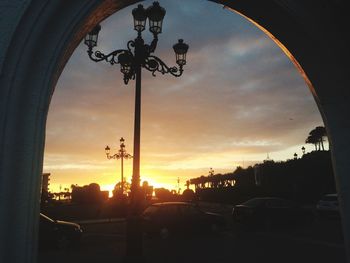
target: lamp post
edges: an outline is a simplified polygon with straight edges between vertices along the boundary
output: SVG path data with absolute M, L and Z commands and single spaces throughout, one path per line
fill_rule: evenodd
M 305 147 L 304 146 L 300 149 L 302 149 L 303 156 L 305 153 Z
M 127 228 L 127 242 L 126 249 L 127 257 L 132 258 L 140 258 L 142 255 L 142 235 L 140 223 L 141 204 L 142 200 L 140 188 L 140 134 L 141 112 L 141 69 L 144 68 L 151 72 L 154 77 L 156 72 L 164 74 L 168 73 L 176 77 L 180 77 L 183 72 L 183 67 L 186 63 L 186 56 L 189 46 L 180 39 L 173 47 L 175 53 L 177 66 L 169 67 L 159 58 L 153 55 L 156 49 L 158 40 L 158 36 L 162 31 L 162 25 L 166 10 L 160 6 L 158 2 L 154 2 L 151 6 L 146 9 L 140 4 L 132 10 L 134 22 L 134 28 L 137 32 L 137 37 L 127 43 L 127 49 L 121 49 L 115 50 L 108 54 L 105 54 L 100 51 L 93 51 L 93 48 L 97 46 L 98 34 L 101 29 L 101 25 L 97 25 L 85 38 L 84 42 L 88 47 L 88 54 L 91 60 L 95 62 L 105 61 L 112 65 L 116 64 L 120 64 L 120 70 L 123 75 L 124 83 L 127 84 L 131 79 L 135 79 L 135 107 L 134 130 L 133 172 L 132 177 L 130 208 L 128 213 Z M 149 45 L 144 43 L 142 36 L 142 30 L 144 32 L 147 18 L 149 22 L 149 30 L 153 35 L 153 39 Z
M 209 176 L 213 176 L 214 175 L 214 171 L 211 167 L 209 170 Z
M 121 137 L 120 140 L 120 148 L 116 154 L 112 155 L 110 155 L 110 149 L 108 145 L 105 148 L 106 157 L 109 159 L 121 159 L 121 192 L 123 195 L 124 191 L 124 185 L 123 166 L 123 160 L 132 158 L 132 156 L 128 153 L 126 152 L 124 143 L 125 141 L 123 137 Z
M 298 156 L 297 153 L 294 153 L 294 159 L 296 160 Z

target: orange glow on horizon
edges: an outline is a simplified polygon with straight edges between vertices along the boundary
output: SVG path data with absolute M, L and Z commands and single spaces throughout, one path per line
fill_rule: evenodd
M 149 186 L 153 186 L 153 188 L 164 188 L 170 190 L 174 190 L 177 192 L 180 187 L 180 194 L 186 189 L 186 180 L 201 176 L 198 174 L 192 176 L 188 176 L 184 177 L 178 172 L 174 172 L 180 176 L 172 175 L 163 176 L 159 172 L 155 171 L 153 175 L 149 175 L 141 176 L 140 185 L 142 186 L 143 182 L 147 181 Z M 101 191 L 109 191 L 109 197 L 112 197 L 114 188 L 117 182 L 121 181 L 115 179 L 116 183 L 111 183 L 115 177 L 115 173 L 108 173 L 106 172 L 102 175 L 108 175 L 108 177 L 103 180 L 92 180 L 89 182 L 79 183 L 75 183 L 79 186 L 83 186 L 92 183 L 96 183 L 100 185 Z M 55 192 L 64 191 L 65 187 L 70 189 L 72 183 L 66 184 L 68 183 L 51 183 L 49 187 L 50 192 Z M 51 173 L 51 179 L 49 180 L 55 181 L 55 173 Z M 125 178 L 127 182 L 131 183 L 131 176 Z M 104 177 L 101 175 L 99 176 L 94 176 L 94 178 L 99 178 Z M 193 189 L 193 186 L 190 186 L 190 189 Z M 146 174 L 151 174 L 150 172 Z M 118 177 L 120 176 L 118 173 Z M 178 183 L 178 179 L 180 180 Z

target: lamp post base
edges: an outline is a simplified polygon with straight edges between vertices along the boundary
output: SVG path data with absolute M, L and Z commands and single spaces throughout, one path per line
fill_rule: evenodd
M 126 256 L 124 262 L 127 263 L 136 263 L 143 262 L 143 240 L 142 221 L 140 216 L 138 215 L 131 215 L 133 216 L 128 216 L 126 223 Z

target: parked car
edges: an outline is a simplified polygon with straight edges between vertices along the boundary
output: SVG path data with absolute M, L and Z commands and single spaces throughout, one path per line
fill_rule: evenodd
M 80 225 L 75 223 L 63 221 L 55 220 L 49 217 L 42 213 L 40 213 L 39 232 L 39 248 L 65 248 L 70 246 L 74 246 L 78 244 L 81 238 L 83 231 Z
M 339 208 L 338 195 L 335 193 L 331 194 L 327 194 L 322 197 L 319 201 L 316 206 L 316 211 L 319 216 L 339 216 L 340 213 Z
M 263 229 L 268 230 L 276 228 L 285 228 L 298 226 L 311 223 L 314 218 L 313 212 L 309 209 L 304 208 L 297 204 L 289 200 L 273 197 L 260 197 L 251 199 L 241 204 L 234 206 L 232 213 L 232 217 L 234 222 L 246 229 L 251 230 Z
M 158 235 L 162 238 L 166 238 L 170 235 L 177 234 L 196 233 L 215 232 L 225 225 L 225 221 L 222 215 L 214 213 L 205 212 L 198 208 L 195 204 L 188 202 L 165 202 L 161 203 L 156 203 L 151 205 L 145 209 L 142 215 L 143 225 L 143 229 L 146 234 L 153 236 Z

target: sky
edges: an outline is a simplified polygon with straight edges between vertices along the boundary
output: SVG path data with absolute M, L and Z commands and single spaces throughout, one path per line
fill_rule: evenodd
M 211 167 L 216 173 L 233 172 L 237 166 L 246 167 L 262 161 L 268 157 L 276 161 L 292 159 L 294 154 L 302 155 L 301 146 L 308 152 L 313 150 L 313 145 L 305 145 L 304 142 L 310 130 L 317 126 L 323 126 L 323 122 L 315 102 L 305 82 L 291 61 L 275 43 L 259 29 L 244 18 L 216 3 L 200 0 L 161 0 L 159 4 L 166 9 L 162 32 L 159 36 L 158 46 L 154 54 L 171 66 L 175 65 L 175 57 L 172 47 L 181 37 L 190 46 L 183 75 L 178 78 L 158 73 L 156 77 L 144 69 L 142 73 L 141 161 L 141 181 L 148 181 L 152 186 L 178 190 L 178 179 L 181 191 L 185 189 L 186 180 L 208 174 Z M 119 65 L 112 66 L 104 62 L 96 63 L 88 59 L 83 39 L 68 62 L 58 81 L 51 103 L 48 116 L 43 170 L 50 173 L 50 191 L 55 192 L 73 184 L 84 185 L 97 182 L 103 190 L 111 190 L 120 179 L 121 160 L 107 160 L 104 149 L 108 144 L 113 155 L 119 150 L 119 138 L 124 137 L 127 153 L 133 154 L 133 134 L 135 83 L 132 79 L 128 85 L 124 84 Z M 117 49 L 125 49 L 128 41 L 136 38 L 131 11 L 138 5 L 132 5 L 121 10 L 102 21 L 97 50 L 107 53 Z M 129 182 L 132 175 L 132 160 L 124 160 L 124 175 Z M 142 33 L 146 42 L 153 40 L 148 28 Z M 144 8 L 150 6 L 153 1 L 143 1 Z

